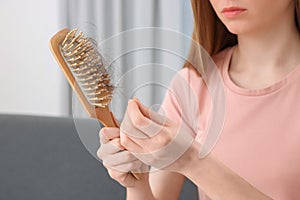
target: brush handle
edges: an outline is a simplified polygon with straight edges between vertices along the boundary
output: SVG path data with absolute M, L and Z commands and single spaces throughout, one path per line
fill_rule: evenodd
M 95 111 L 95 116 L 91 116 L 96 118 L 106 127 L 118 127 L 119 129 L 119 124 L 117 120 L 114 116 L 112 112 L 110 111 L 108 107 L 104 107 L 106 108 L 96 108 Z M 138 180 L 142 179 L 141 178 L 141 174 L 139 173 L 135 173 L 131 172 L 132 175 Z

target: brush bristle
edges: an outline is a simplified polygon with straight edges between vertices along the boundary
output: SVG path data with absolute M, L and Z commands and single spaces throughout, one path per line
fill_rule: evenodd
M 112 95 L 114 88 L 111 82 L 111 78 L 105 65 L 103 61 L 103 57 L 98 51 L 96 47 L 91 40 L 82 33 L 77 34 L 77 29 L 74 29 L 67 34 L 64 40 L 61 45 L 61 49 L 62 53 L 72 72 L 76 80 L 88 101 L 95 107 L 107 107 L 112 98 Z

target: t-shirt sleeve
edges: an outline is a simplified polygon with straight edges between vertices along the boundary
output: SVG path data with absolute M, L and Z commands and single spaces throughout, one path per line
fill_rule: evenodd
M 200 137 L 202 133 L 206 127 L 207 115 L 209 111 L 210 99 L 209 100 L 205 84 L 201 77 L 195 70 L 188 68 L 183 68 L 172 79 L 167 91 L 163 102 L 161 106 L 160 112 L 173 121 L 179 123 L 184 123 L 194 132 L 194 136 Z

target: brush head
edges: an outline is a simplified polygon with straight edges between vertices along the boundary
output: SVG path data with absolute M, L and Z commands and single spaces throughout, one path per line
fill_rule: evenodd
M 107 66 L 104 62 L 103 56 L 97 51 L 97 46 L 92 39 L 87 37 L 82 33 L 77 34 L 77 28 L 71 31 L 68 29 L 63 29 L 54 35 L 50 40 L 50 48 L 52 53 L 62 70 L 70 85 L 77 95 L 83 106 L 90 116 L 98 119 L 105 127 L 118 127 L 118 124 L 108 106 L 112 98 L 114 87 L 111 82 L 111 78 L 109 74 L 111 74 L 110 66 Z M 136 173 L 131 173 L 138 181 L 142 175 Z
M 82 32 L 77 34 L 78 29 L 74 29 L 69 32 L 65 37 L 61 45 L 61 52 L 71 71 L 77 83 L 81 89 L 89 103 L 95 107 L 107 107 L 112 98 L 114 87 L 111 83 L 111 79 L 108 67 L 104 64 L 104 60 L 102 55 L 98 52 L 96 44 L 94 44 L 92 39 L 85 36 Z

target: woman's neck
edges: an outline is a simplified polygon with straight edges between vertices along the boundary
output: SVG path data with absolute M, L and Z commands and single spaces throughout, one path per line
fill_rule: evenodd
M 229 68 L 229 74 L 233 82 L 242 87 L 250 89 L 258 89 L 267 87 L 281 80 L 295 68 L 300 64 L 299 54 L 300 52 L 300 41 L 299 32 L 294 23 L 287 24 L 283 19 L 282 22 L 278 21 L 273 25 L 270 24 L 268 27 L 262 27 L 257 31 L 250 33 L 238 35 L 238 44 L 233 53 Z M 289 21 L 294 22 L 291 19 Z
M 232 70 L 241 71 L 253 71 L 273 70 L 284 67 L 289 68 L 296 67 L 300 62 L 299 56 L 300 50 L 300 40 L 299 33 L 294 23 L 289 23 L 284 22 L 279 22 L 275 24 L 268 27 L 263 27 L 258 31 L 242 35 L 238 35 L 238 43 L 237 47 L 234 52 L 231 65 Z

